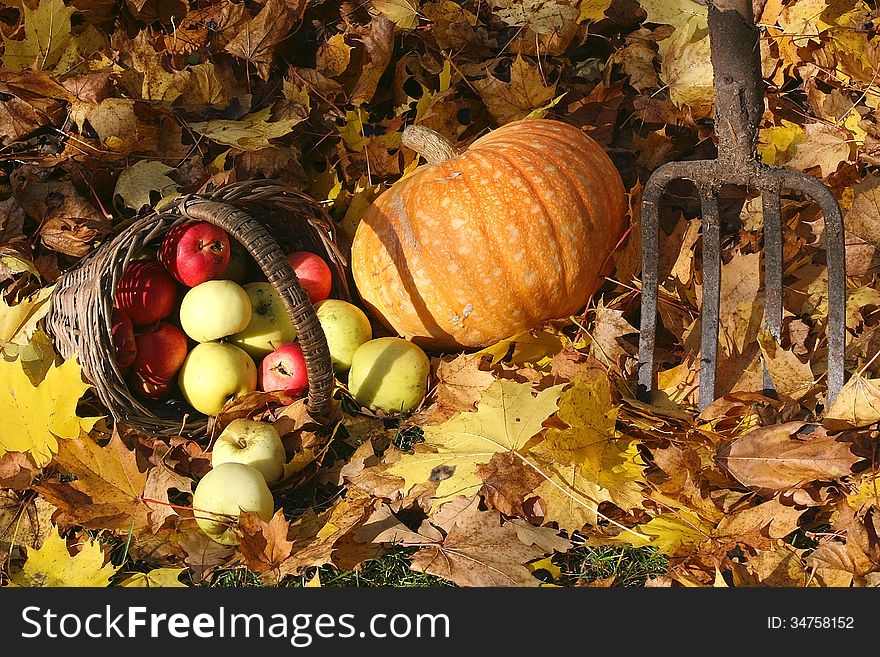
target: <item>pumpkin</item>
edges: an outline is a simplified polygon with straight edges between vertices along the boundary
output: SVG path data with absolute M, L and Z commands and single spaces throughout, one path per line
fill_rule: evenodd
M 573 126 L 554 120 L 527 119 L 509 123 L 479 138 L 460 156 L 443 137 L 422 127 L 408 127 L 402 143 L 418 151 L 428 162 L 378 196 L 359 223 L 352 244 L 352 273 L 360 298 L 372 313 L 397 334 L 433 350 L 485 347 L 550 320 L 568 317 L 582 310 L 600 285 L 603 270 L 625 229 L 626 199 L 620 175 L 600 145 Z

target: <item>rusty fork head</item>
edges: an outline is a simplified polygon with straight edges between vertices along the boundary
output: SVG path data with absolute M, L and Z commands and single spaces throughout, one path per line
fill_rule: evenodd
M 759 34 L 752 15 L 751 0 L 711 0 L 708 4 L 708 22 L 715 91 L 715 124 L 718 141 L 718 159 L 667 163 L 656 170 L 647 181 L 642 199 L 643 274 L 638 381 L 639 397 L 649 402 L 654 385 L 654 358 L 659 280 L 659 204 L 666 187 L 675 179 L 688 179 L 696 184 L 702 206 L 703 299 L 701 311 L 701 337 L 699 407 L 704 410 L 715 398 L 720 297 L 720 226 L 718 196 L 722 185 L 736 185 L 760 192 L 762 196 L 765 312 L 764 324 L 775 340 L 779 341 L 782 322 L 782 225 L 780 199 L 783 189 L 798 192 L 816 202 L 824 216 L 828 274 L 828 308 L 827 331 L 828 355 L 827 380 L 829 405 L 842 387 L 844 380 L 845 314 L 845 264 L 843 220 L 837 200 L 828 188 L 816 178 L 782 167 L 765 165 L 757 157 L 758 126 L 764 110 L 763 83 L 760 64 Z M 773 385 L 765 367 L 764 388 L 772 389 Z

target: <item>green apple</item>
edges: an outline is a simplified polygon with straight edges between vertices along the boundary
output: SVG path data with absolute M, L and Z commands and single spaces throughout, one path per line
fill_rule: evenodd
M 326 337 L 334 370 L 338 372 L 345 372 L 351 367 L 353 354 L 362 345 L 372 339 L 372 329 L 368 318 L 364 312 L 356 306 L 343 300 L 333 299 L 327 299 L 318 303 L 315 307 L 317 316 Z
M 256 512 L 262 520 L 269 522 L 274 512 L 274 500 L 265 480 L 259 471 L 248 465 L 230 462 L 214 466 L 198 483 L 193 495 L 193 511 L 197 524 L 203 532 L 216 542 L 227 545 L 237 545 L 239 541 L 233 527 L 242 511 Z
M 366 342 L 355 351 L 349 373 L 348 384 L 349 391 L 360 404 L 373 410 L 380 410 L 389 413 L 410 411 L 419 405 L 425 397 L 430 366 L 428 357 L 418 346 L 404 339 L 393 337 L 383 337 Z
M 212 449 L 212 463 L 214 467 L 229 462 L 246 464 L 258 470 L 268 483 L 274 483 L 282 477 L 286 460 L 285 450 L 278 432 L 272 424 L 248 419 L 236 419 L 231 422 L 218 437 Z
M 252 312 L 251 303 L 247 293 L 241 286 L 231 280 L 209 280 L 192 288 L 185 294 L 180 307 L 180 323 L 184 331 L 189 337 L 198 342 L 207 342 L 220 339 L 243 330 L 250 323 Z
M 244 329 L 231 336 L 229 340 L 246 351 L 254 358 L 261 358 L 272 352 L 283 344 L 291 342 L 296 338 L 296 330 L 288 314 L 281 297 L 272 284 L 267 282 L 253 282 L 243 287 L 249 299 L 252 309 L 250 321 Z
M 256 390 L 257 378 L 256 365 L 249 355 L 241 349 L 229 343 L 207 342 L 197 345 L 190 351 L 181 367 L 178 377 L 179 386 L 187 402 L 197 410 L 207 415 L 217 415 L 225 404 L 229 400 Z

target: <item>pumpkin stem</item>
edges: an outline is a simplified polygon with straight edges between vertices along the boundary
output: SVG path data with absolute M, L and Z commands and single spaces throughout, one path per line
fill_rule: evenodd
M 457 153 L 453 144 L 437 132 L 422 126 L 410 125 L 404 129 L 401 140 L 403 145 L 415 151 L 432 165 L 457 157 Z

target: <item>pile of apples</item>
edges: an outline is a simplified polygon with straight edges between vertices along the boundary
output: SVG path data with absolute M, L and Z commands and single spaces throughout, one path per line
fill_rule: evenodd
M 217 415 L 229 400 L 254 391 L 282 391 L 293 399 L 304 394 L 309 382 L 302 348 L 297 344 L 295 328 L 275 287 L 264 279 L 245 282 L 249 268 L 246 251 L 232 247 L 226 231 L 208 222 L 183 223 L 169 230 L 155 255 L 131 261 L 117 283 L 111 320 L 111 336 L 117 365 L 125 372 L 128 388 L 146 399 L 161 400 L 173 392 L 175 381 L 187 403 L 205 415 Z M 332 273 L 322 257 L 307 251 L 294 251 L 286 258 L 313 305 L 327 341 L 335 374 L 348 376 L 349 393 L 364 407 L 387 412 L 406 412 L 418 406 L 426 395 L 429 361 L 419 346 L 397 337 L 373 338 L 370 321 L 363 311 L 345 300 L 331 299 Z

